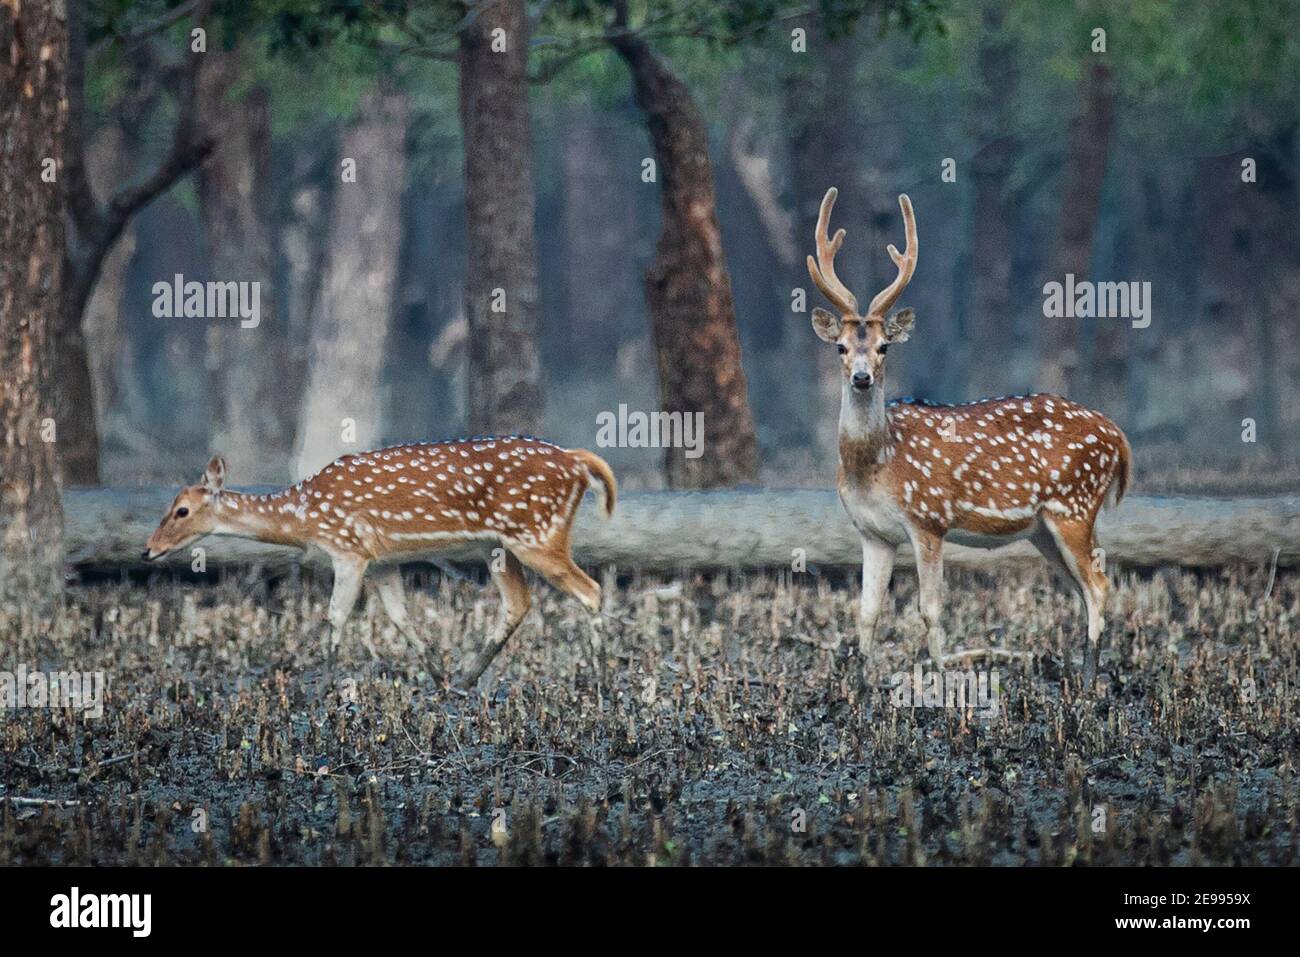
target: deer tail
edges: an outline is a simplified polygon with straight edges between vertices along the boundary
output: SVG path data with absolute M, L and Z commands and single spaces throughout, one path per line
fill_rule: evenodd
M 1119 446 L 1116 477 L 1108 493 L 1111 497 L 1110 503 L 1112 507 L 1118 506 L 1130 486 L 1132 479 L 1132 450 L 1127 438 L 1121 430 L 1119 430 L 1120 448 Z
M 612 469 L 601 457 L 587 450 L 577 449 L 571 452 L 587 470 L 588 478 L 588 487 L 595 490 L 602 503 L 604 513 L 606 517 L 612 516 L 617 495 L 617 483 Z

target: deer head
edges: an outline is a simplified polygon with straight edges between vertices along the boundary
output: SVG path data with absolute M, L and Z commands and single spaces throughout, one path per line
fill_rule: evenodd
M 149 539 L 141 558 L 147 561 L 155 560 L 214 531 L 216 526 L 215 501 L 222 491 L 225 472 L 225 461 L 217 455 L 208 464 L 200 481 L 181 490 Z
M 882 380 L 886 351 L 891 344 L 907 341 L 914 322 L 914 314 L 911 308 L 886 316 L 910 281 L 916 267 L 918 247 L 914 215 L 910 199 L 904 194 L 898 198 L 905 224 L 906 252 L 900 253 L 892 243 L 886 249 L 899 270 L 896 278 L 873 298 L 865 315 L 859 314 L 856 298 L 836 275 L 834 261 L 847 233 L 840 228 L 832 239 L 828 232 L 829 220 L 838 192 L 833 186 L 827 191 L 821 205 L 815 234 L 817 255 L 807 257 L 809 272 L 815 284 L 836 308 L 838 314 L 819 307 L 812 311 L 812 325 L 819 338 L 838 347 L 845 379 L 855 392 L 865 392 Z

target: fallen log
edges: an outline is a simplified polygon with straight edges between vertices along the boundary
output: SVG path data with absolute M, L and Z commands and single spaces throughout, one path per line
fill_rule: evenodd
M 574 555 L 579 563 L 656 570 L 720 567 L 787 567 L 800 560 L 808 566 L 859 564 L 860 543 L 832 490 L 762 490 L 685 492 L 629 492 L 621 495 L 613 519 L 602 519 L 593 500 L 583 504 L 574 532 Z M 1271 563 L 1287 566 L 1300 565 L 1300 496 L 1231 499 L 1133 496 L 1099 520 L 1099 539 L 1109 564 L 1214 566 L 1232 562 Z M 144 544 L 173 497 L 175 489 L 149 488 L 69 489 L 65 494 L 67 562 L 82 569 L 146 567 L 139 557 Z M 208 567 L 256 562 L 271 568 L 300 563 L 316 566 L 328 564 L 322 554 L 228 537 L 210 537 L 201 541 Z M 949 545 L 944 553 L 951 564 L 986 568 L 1008 562 L 1041 561 L 1032 546 L 1024 541 L 993 551 Z M 482 551 L 481 547 L 443 553 L 448 560 L 475 559 Z M 175 567 L 190 567 L 191 555 L 188 548 L 164 560 Z M 899 564 L 911 564 L 910 548 L 899 548 Z

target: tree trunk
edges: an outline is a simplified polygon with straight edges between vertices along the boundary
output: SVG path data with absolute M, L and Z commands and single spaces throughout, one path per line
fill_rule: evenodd
M 1258 416 L 1269 450 L 1279 458 L 1290 454 L 1296 445 L 1297 401 L 1300 396 L 1300 361 L 1296 344 L 1300 339 L 1300 243 L 1295 224 L 1300 220 L 1300 183 L 1294 167 L 1298 131 L 1294 119 L 1284 120 L 1272 135 L 1251 152 L 1257 162 L 1259 209 L 1253 220 L 1258 245 L 1269 253 L 1255 264 L 1256 278 L 1252 292 L 1255 340 L 1259 357 Z M 1240 182 L 1240 160 L 1235 171 Z
M 1294 319 L 1271 312 L 1288 284 L 1288 264 L 1294 269 L 1296 201 L 1290 164 L 1295 145 L 1286 138 L 1256 143 L 1249 149 L 1198 161 L 1197 195 L 1200 202 L 1199 250 L 1204 278 L 1192 343 L 1194 370 L 1190 378 L 1195 385 L 1187 396 L 1190 422 L 1200 423 L 1197 444 L 1239 449 L 1244 419 L 1256 423 L 1256 447 L 1279 455 L 1286 447 L 1278 427 L 1279 419 L 1277 371 L 1283 356 L 1295 351 L 1295 343 L 1285 338 L 1288 323 L 1294 330 Z M 1242 182 L 1242 161 L 1249 156 L 1257 163 L 1257 182 Z
M 636 241 L 636 206 L 622 199 L 626 189 L 626 167 L 620 168 L 616 153 L 602 124 L 603 115 L 584 103 L 568 112 L 563 147 L 564 202 L 563 231 L 567 296 L 561 328 L 550 334 L 566 342 L 567 361 L 577 368 L 613 369 L 618 351 L 627 335 L 623 318 L 639 312 L 640 292 L 635 260 L 629 254 Z M 645 326 L 636 321 L 637 332 L 644 336 Z M 573 349 L 573 343 L 582 343 L 582 349 Z
M 118 395 L 122 362 L 126 359 L 122 316 L 127 273 L 136 248 L 136 238 L 133 226 L 129 224 L 103 260 L 98 279 L 82 320 L 97 421 L 101 432 L 108 434 L 110 413 Z M 92 140 L 87 153 L 87 166 L 95 196 L 111 195 L 115 186 L 127 180 L 131 174 L 130 148 L 140 144 L 129 144 L 126 133 L 120 125 L 112 124 L 103 128 Z
M 29 604 L 44 610 L 57 601 L 62 585 L 63 516 L 56 442 L 64 436 L 41 435 L 52 415 L 53 334 L 58 325 L 65 237 L 62 183 L 45 179 L 46 165 L 62 157 L 68 41 L 66 22 L 51 3 L 6 4 L 0 12 L 0 103 L 0 181 L 0 610 Z
M 985 147 L 973 160 L 972 178 L 975 191 L 972 228 L 970 271 L 970 305 L 967 318 L 967 396 L 972 399 L 1006 393 L 1008 389 L 1006 356 L 1013 344 L 1010 288 L 1012 251 L 1014 243 L 1006 185 L 1001 172 L 993 172 L 991 168 L 1002 166 L 1011 145 L 1009 138 L 1001 137 Z
M 357 122 L 343 135 L 340 156 L 356 162 L 356 181 L 336 185 L 329 251 L 318 314 L 312 328 L 312 346 L 297 443 L 295 476 L 311 475 L 340 454 L 373 448 L 384 438 L 381 376 L 395 312 L 395 294 L 399 264 L 408 108 L 406 96 L 381 94 L 365 97 L 360 104 Z M 353 420 L 356 434 L 344 433 L 344 420 Z
M 280 481 L 288 476 L 294 418 L 290 411 L 299 407 L 299 396 L 290 390 L 284 376 L 287 349 L 281 320 L 272 297 L 273 243 L 265 212 L 269 207 L 265 193 L 270 137 L 267 93 L 255 87 L 236 102 L 227 96 L 242 74 L 241 52 L 210 52 L 199 78 L 199 108 L 215 137 L 218 147 L 199 173 L 199 197 L 212 277 L 219 282 L 259 282 L 260 322 L 246 329 L 239 318 L 206 318 L 211 410 L 211 451 L 223 453 L 245 481 Z
M 1005 32 L 1000 4 L 990 2 L 983 9 L 984 36 L 978 55 L 980 87 L 972 105 L 977 140 L 984 144 L 971 160 L 973 198 L 970 274 L 970 302 L 967 321 L 967 396 L 973 398 L 1006 393 L 1007 366 L 999 357 L 1007 355 L 1014 340 L 1012 328 L 1011 277 L 1014 248 L 1014 202 L 1009 182 L 1019 144 L 1006 132 L 1010 127 L 1008 77 L 1011 73 L 1012 45 Z
M 1265 361 L 1275 366 L 1268 375 L 1276 385 L 1276 393 L 1271 403 L 1277 414 L 1275 450 L 1280 456 L 1300 456 L 1300 348 L 1295 347 L 1300 340 L 1300 240 L 1295 225 L 1300 219 L 1300 178 L 1286 155 L 1294 156 L 1300 130 L 1292 123 L 1279 132 L 1269 164 L 1260 163 L 1262 176 L 1271 176 L 1271 181 L 1262 187 L 1278 217 L 1273 235 L 1282 237 L 1268 297 L 1264 331 L 1269 338 L 1264 341 Z
M 807 312 L 799 317 L 801 352 L 810 371 L 804 379 L 810 386 L 809 404 L 813 407 L 816 456 L 823 472 L 834 469 L 838 459 L 838 416 L 841 400 L 841 364 L 834 348 L 817 338 L 810 325 L 811 310 L 817 305 L 826 306 L 803 264 L 803 257 L 815 250 L 814 233 L 821 201 L 831 185 L 839 189 L 834 215 L 837 229 L 843 227 L 850 238 L 837 256 L 837 273 L 851 282 L 862 284 L 868 275 L 865 221 L 867 201 L 860 176 L 857 148 L 862 141 L 856 110 L 845 110 L 839 76 L 856 76 L 860 43 L 828 40 L 812 18 L 805 22 L 813 48 L 822 51 L 800 74 L 787 77 L 784 94 L 785 115 L 788 119 L 791 177 L 796 211 L 795 235 L 800 257 L 794 284 L 808 290 Z M 862 285 L 857 291 L 865 304 L 871 296 Z
M 1202 372 L 1194 366 L 1203 350 L 1198 347 L 1198 310 L 1210 271 L 1202 268 L 1200 222 L 1206 199 L 1200 192 L 1200 162 L 1172 170 L 1158 162 L 1128 176 L 1129 191 L 1125 208 L 1141 241 L 1133 243 L 1133 255 L 1126 267 L 1132 280 L 1155 275 L 1162 278 L 1150 328 L 1135 330 L 1129 326 L 1130 343 L 1125 417 L 1117 418 L 1136 444 L 1156 442 L 1195 447 L 1207 439 L 1201 428 L 1210 423 L 1196 406 L 1201 396 L 1209 390 L 1202 387 Z M 1121 409 L 1100 409 L 1108 414 L 1120 413 Z
M 277 228 L 278 274 L 282 276 L 284 294 L 278 297 L 286 342 L 285 351 L 290 387 L 304 397 L 314 343 L 313 326 L 323 294 L 323 282 L 329 259 L 335 192 L 342 179 L 340 161 L 341 131 L 331 122 L 308 128 L 294 138 L 292 168 L 284 186 L 287 196 L 276 205 L 271 217 Z M 300 444 L 302 436 L 299 431 L 295 441 Z
M 729 277 L 716 214 L 713 176 L 709 157 L 707 129 L 688 89 L 654 54 L 644 40 L 625 32 L 611 35 L 611 43 L 630 69 L 636 102 L 645 116 L 654 147 L 657 173 L 662 182 L 662 227 L 655 258 L 647 273 L 646 286 L 660 382 L 661 408 L 665 413 L 702 414 L 703 454 L 687 459 L 685 448 L 667 448 L 665 456 L 666 479 L 673 488 L 707 488 L 755 481 L 758 475 L 758 447 L 743 368 Z
M 54 349 L 53 381 L 56 385 L 55 415 L 57 420 L 64 481 L 70 486 L 93 486 L 99 483 L 99 415 L 86 338 L 81 324 L 82 314 L 81 304 L 73 295 L 64 295 L 60 303 L 59 314 L 53 327 Z
M 55 382 L 59 388 L 55 412 L 58 420 L 65 478 L 72 484 L 96 484 L 99 476 L 99 444 L 96 387 L 81 321 L 106 257 L 135 213 L 206 158 L 213 144 L 206 136 L 196 134 L 194 80 L 200 57 L 190 54 L 187 67 L 179 76 L 178 114 L 170 147 L 157 166 L 142 181 L 115 191 L 105 206 L 97 200 L 87 172 L 90 150 L 87 143 L 85 115 L 85 77 L 86 33 L 83 3 L 60 4 L 57 9 L 66 10 L 66 57 L 64 150 L 62 176 L 69 219 L 74 226 L 66 236 L 62 269 L 62 299 L 55 329 Z M 127 94 L 136 125 L 152 104 L 153 96 L 134 83 Z M 149 59 L 142 43 L 128 50 L 129 71 Z M 194 10 L 197 23 L 206 23 L 212 0 L 200 0 Z
M 469 326 L 468 418 L 471 433 L 540 433 L 543 420 L 543 398 L 538 337 L 539 294 L 534 229 L 535 200 L 531 172 L 531 139 L 528 77 L 529 25 L 524 0 L 501 0 L 474 8 L 476 15 L 460 32 L 459 66 L 460 114 L 464 139 L 467 242 L 465 305 Z
M 1067 274 L 1073 274 L 1078 282 L 1090 278 L 1096 227 L 1114 123 L 1115 97 L 1110 68 L 1097 61 L 1084 75 L 1081 93 L 1081 111 L 1070 123 L 1062 191 L 1063 199 L 1048 274 L 1048 279 L 1063 283 Z M 1038 388 L 1067 395 L 1074 394 L 1079 383 L 1078 318 L 1045 318 Z
M 55 387 L 54 415 L 57 423 L 63 482 L 73 486 L 94 485 L 99 482 L 99 457 L 98 410 L 82 320 L 88 293 L 83 294 L 75 280 L 76 270 L 68 266 L 82 267 L 82 260 L 73 253 L 81 238 L 74 232 L 64 237 L 64 262 L 58 314 L 51 328 L 54 348 L 53 382 Z M 66 89 L 70 98 L 75 98 L 78 109 L 82 109 L 86 43 L 84 11 L 75 4 L 66 22 L 68 49 Z M 78 136 L 66 137 L 62 148 L 85 149 L 84 130 L 78 130 Z M 70 188 L 71 172 L 65 156 L 65 188 Z M 85 124 L 79 112 L 74 121 Z

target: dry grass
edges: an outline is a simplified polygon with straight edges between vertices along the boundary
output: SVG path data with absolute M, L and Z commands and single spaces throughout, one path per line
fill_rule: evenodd
M 324 613 L 324 583 L 240 581 L 77 586 L 59 623 L 0 621 L 0 665 L 107 672 L 111 693 L 101 720 L 28 709 L 0 717 L 0 796 L 0 832 L 0 863 L 866 863 L 870 864 L 1297 863 L 1297 645 L 1300 575 L 1279 572 L 1267 599 L 1268 569 L 1238 569 L 1203 576 L 1167 570 L 1119 576 L 1103 663 L 1106 693 L 1094 701 L 1076 695 L 1071 664 L 1083 619 L 1076 602 L 1037 571 L 1000 577 L 949 572 L 948 626 L 956 644 L 1033 652 L 1033 660 L 998 663 L 1002 707 L 995 719 L 953 708 L 899 708 L 885 686 L 922 656 L 913 578 L 900 572 L 893 589 L 894 611 L 862 683 L 859 657 L 832 649 L 852 629 L 855 589 L 848 573 L 796 575 L 793 585 L 768 576 L 606 581 L 610 609 L 598 669 L 593 662 L 590 627 L 574 603 L 539 585 L 543 601 L 479 693 L 463 699 L 434 684 L 370 599 L 355 614 L 335 685 L 324 681 L 308 624 Z M 497 594 L 474 583 L 416 579 L 407 583 L 415 616 L 445 668 L 462 659 L 496 618 Z M 384 660 L 367 661 L 358 630 L 371 635 Z M 1105 829 L 1092 829 L 1097 807 L 1105 809 Z

